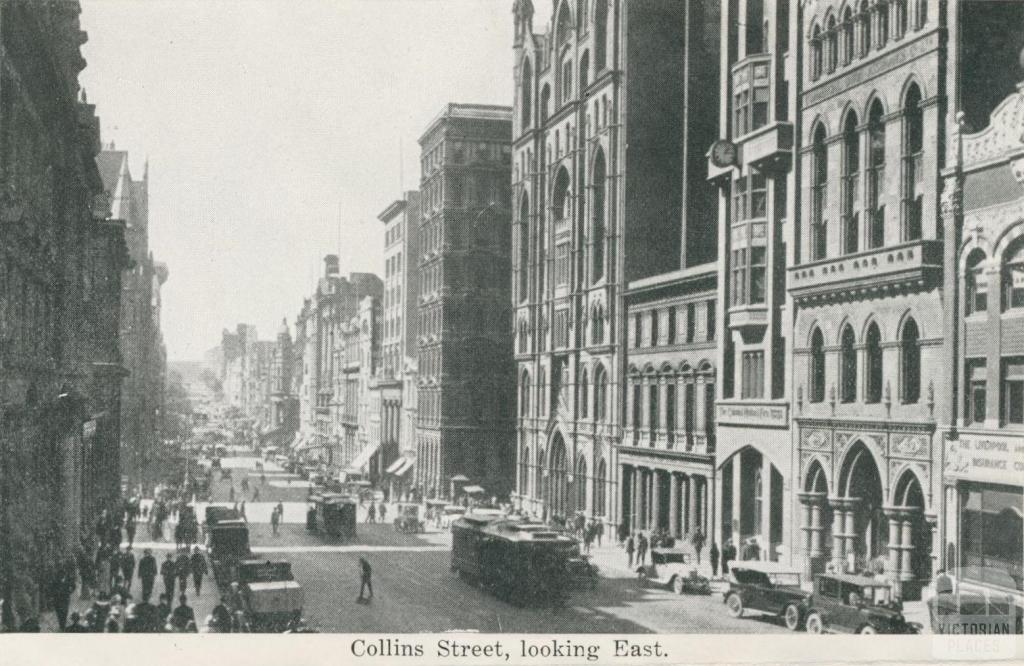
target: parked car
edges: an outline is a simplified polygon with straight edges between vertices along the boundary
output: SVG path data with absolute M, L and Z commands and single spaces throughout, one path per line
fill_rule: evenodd
M 651 563 L 637 567 L 637 573 L 641 584 L 653 583 L 673 589 L 678 594 L 690 593 L 701 594 L 711 594 L 710 581 L 705 577 L 699 574 L 691 562 L 691 553 L 679 549 L 669 548 L 655 548 L 650 551 Z
M 808 599 L 805 626 L 808 633 L 844 633 L 873 634 L 877 633 L 898 634 L 917 633 L 915 627 L 908 623 L 903 615 L 901 602 L 893 599 L 890 585 L 887 581 L 861 576 L 842 574 L 833 575 L 823 574 L 815 578 L 814 591 Z
M 731 616 L 739 618 L 748 610 L 778 616 L 790 631 L 795 631 L 803 627 L 807 611 L 807 601 L 811 593 L 801 588 L 801 577 L 798 572 L 766 564 L 750 563 L 741 566 L 733 565 L 728 589 L 724 593 L 724 601 Z

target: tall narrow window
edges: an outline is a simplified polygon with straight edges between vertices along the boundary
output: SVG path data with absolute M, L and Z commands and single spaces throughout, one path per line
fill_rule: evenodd
M 595 157 L 593 174 L 592 231 L 593 240 L 592 251 L 592 274 L 594 283 L 601 280 L 604 276 L 606 233 L 605 211 L 606 177 L 606 166 L 603 151 L 599 150 Z
M 765 46 L 766 34 L 764 31 L 764 13 L 763 0 L 746 0 L 746 14 L 744 22 L 746 35 L 746 51 L 747 55 L 759 54 L 765 52 Z
M 667 317 L 667 344 L 672 345 L 676 343 L 676 322 L 677 310 L 675 306 L 673 306 L 668 308 Z
M 811 351 L 810 376 L 809 380 L 810 386 L 809 401 L 813 403 L 823 402 L 825 394 L 825 359 L 823 333 L 816 327 L 811 336 Z
M 882 247 L 885 241 L 885 206 L 881 200 L 884 185 L 886 129 L 881 103 L 876 99 L 871 107 L 868 125 L 868 165 L 867 184 L 868 208 L 867 212 L 869 229 L 868 238 L 870 250 Z
M 838 63 L 838 32 L 834 16 L 829 18 L 826 28 L 827 52 L 827 61 L 828 73 L 832 73 L 837 69 Z
M 866 403 L 879 403 L 882 398 L 883 374 L 883 356 L 880 332 L 876 323 L 872 322 L 867 329 L 865 350 L 866 356 L 865 399 Z
M 525 372 L 521 375 L 520 390 L 520 416 L 529 416 L 530 402 L 530 379 L 528 374 Z
M 923 27 L 927 21 L 928 15 L 927 10 L 928 0 L 914 0 L 916 7 L 916 17 L 915 26 L 918 30 Z
M 823 47 L 821 36 L 821 29 L 816 24 L 812 30 L 811 45 L 811 80 L 819 79 L 822 73 L 823 57 L 822 51 Z
M 595 75 L 607 67 L 607 50 L 608 18 L 609 18 L 607 2 L 603 0 L 598 0 L 595 5 Z
M 684 429 L 689 440 L 694 433 L 695 425 L 696 404 L 695 397 L 696 385 L 693 383 L 692 378 L 688 378 L 684 390 Z
M 1002 274 L 1003 292 L 1003 310 L 1010 309 L 1024 308 L 1024 241 L 1019 241 L 1005 251 Z
M 857 18 L 859 38 L 858 53 L 861 58 L 865 57 L 870 50 L 871 40 L 871 18 L 868 0 L 862 0 L 858 12 Z
M 903 147 L 904 177 L 904 195 L 903 206 L 904 228 L 904 240 L 909 241 L 919 240 L 922 235 L 923 197 L 923 121 L 920 91 L 916 85 L 912 85 L 907 92 L 904 107 L 904 119 L 905 127 Z
M 673 445 L 675 440 L 676 418 L 677 401 L 676 396 L 676 387 L 674 382 L 674 378 L 670 378 L 670 381 L 666 387 L 666 425 L 667 441 L 670 449 Z
M 987 386 L 987 367 L 984 359 L 968 359 L 966 366 L 965 417 L 966 423 L 984 423 L 986 418 Z
M 607 391 L 607 376 L 602 365 L 598 365 L 594 375 L 594 417 L 599 422 L 604 422 L 606 417 Z
M 651 310 L 650 315 L 651 319 L 650 336 L 650 345 L 655 348 L 659 343 L 660 325 L 660 312 L 657 310 Z
M 842 49 L 843 53 L 842 60 L 843 64 L 847 66 L 851 62 L 855 52 L 855 26 L 852 11 L 848 6 L 843 14 L 842 25 L 842 32 L 843 36 L 842 43 Z
M 857 202 L 859 198 L 859 167 L 860 161 L 859 138 L 856 128 L 857 124 L 856 113 L 850 112 L 847 116 L 844 126 L 843 137 L 843 195 L 842 202 L 843 236 L 843 252 L 847 254 L 859 252 L 859 239 L 860 235 L 859 214 L 857 207 Z
M 820 260 L 826 258 L 827 248 L 827 222 L 825 218 L 825 211 L 827 203 L 827 177 L 828 173 L 826 137 L 824 125 L 819 124 L 813 135 L 812 160 L 813 162 L 811 238 L 811 260 Z
M 521 203 L 519 217 L 519 301 L 526 301 L 528 296 L 530 267 L 529 262 L 529 203 L 528 198 L 524 195 Z
M 533 81 L 532 66 L 528 59 L 524 61 L 523 72 L 520 91 L 521 111 L 521 126 L 522 130 L 526 130 L 531 126 L 532 120 L 532 107 Z
M 988 287 L 985 269 L 985 254 L 980 250 L 975 250 L 969 255 L 965 274 L 966 300 L 965 307 L 967 315 L 978 313 L 986 313 L 988 306 L 987 295 Z
M 742 359 L 742 374 L 741 397 L 749 399 L 758 399 L 763 398 L 764 390 L 764 351 L 753 351 L 743 352 Z
M 581 373 L 578 390 L 579 394 L 579 400 L 578 400 L 580 415 L 583 419 L 588 418 L 588 406 L 589 402 L 588 387 L 588 377 L 585 367 Z
M 634 347 L 638 348 L 642 346 L 643 339 L 642 334 L 643 329 L 642 316 L 639 312 L 634 315 Z
M 686 343 L 691 343 L 695 341 L 696 319 L 696 306 L 693 302 L 686 305 Z
M 562 93 L 561 100 L 563 104 L 568 102 L 572 97 L 573 65 L 571 57 L 566 57 L 562 65 L 562 74 L 561 89 Z
M 660 387 L 656 377 L 652 378 L 653 384 L 648 386 L 648 391 L 649 395 L 648 404 L 649 411 L 648 415 L 649 433 L 652 447 L 657 436 L 657 432 L 660 427 L 659 393 Z
M 880 49 L 886 45 L 889 35 L 889 7 L 886 0 L 881 0 L 874 6 L 877 13 L 877 24 L 876 47 Z
M 581 58 L 579 69 L 580 69 L 579 83 L 581 95 L 585 93 L 586 89 L 589 85 L 589 52 L 584 52 Z
M 904 324 L 900 342 L 901 346 L 901 374 L 902 402 L 906 404 L 913 404 L 919 401 L 920 394 L 920 377 L 921 371 L 920 364 L 921 354 L 919 328 L 911 317 Z
M 857 376 L 857 352 L 855 346 L 855 337 L 852 326 L 846 325 L 843 329 L 841 337 L 840 368 L 841 401 L 845 403 L 855 402 L 856 398 Z
M 541 119 L 541 123 L 545 123 L 550 115 L 550 103 L 551 93 L 550 84 L 545 84 L 541 92 L 540 109 Z
M 908 25 L 907 4 L 907 0 L 894 0 L 895 20 L 895 26 L 894 35 L 896 39 L 902 38 L 906 34 Z

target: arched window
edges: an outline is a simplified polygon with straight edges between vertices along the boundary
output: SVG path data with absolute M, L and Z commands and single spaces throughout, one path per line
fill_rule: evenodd
M 912 84 L 907 91 L 904 104 L 904 121 L 905 125 L 903 146 L 904 184 L 903 216 L 904 220 L 904 241 L 918 241 L 922 235 L 923 203 L 923 120 L 920 91 L 917 86 Z
M 927 21 L 928 17 L 928 13 L 927 8 L 928 4 L 928 0 L 915 0 L 916 12 L 916 16 L 915 25 L 916 29 L 921 29 Z
M 837 69 L 838 63 L 838 32 L 834 16 L 829 18 L 826 29 L 827 49 L 827 54 L 828 72 L 831 73 Z
M 859 167 L 860 163 L 859 136 L 857 132 L 857 115 L 851 111 L 847 115 L 843 131 L 843 195 L 842 200 L 843 252 L 847 254 L 859 252 L 859 237 L 860 233 L 858 204 L 859 192 Z
M 812 30 L 811 42 L 810 46 L 811 54 L 811 79 L 816 80 L 821 76 L 822 72 L 823 59 L 822 48 L 821 30 L 819 26 L 815 25 Z
M 595 7 L 595 74 L 607 68 L 607 58 L 608 14 L 608 0 L 597 0 Z
M 841 393 L 840 400 L 845 403 L 855 402 L 856 398 L 857 374 L 857 354 L 855 346 L 855 335 L 852 327 L 848 323 L 843 329 L 841 336 L 840 367 L 840 379 Z
M 519 280 L 518 289 L 520 302 L 526 301 L 528 297 L 529 287 L 529 275 L 530 271 L 529 258 L 529 202 L 528 198 L 525 194 L 522 198 L 519 213 L 519 249 L 518 276 Z
M 872 322 L 868 327 L 866 334 L 866 352 L 865 403 L 877 403 L 881 401 L 883 381 L 883 356 L 880 332 L 876 323 Z
M 562 104 L 567 103 L 572 97 L 573 72 L 574 66 L 571 54 L 568 49 L 562 60 L 561 73 L 561 100 Z
M 589 52 L 585 51 L 581 57 L 579 69 L 580 69 L 579 81 L 580 93 L 583 94 L 589 85 Z
M 824 340 L 823 335 L 820 329 L 815 328 L 811 336 L 810 390 L 809 401 L 813 403 L 823 402 L 825 397 L 825 361 Z
M 543 449 L 537 449 L 536 462 L 534 469 L 534 484 L 533 489 L 534 497 L 539 498 L 543 496 L 543 470 L 545 462 Z
M 542 89 L 541 94 L 540 107 L 541 123 L 545 123 L 549 117 L 550 111 L 550 105 L 551 91 L 550 84 L 546 83 Z
M 844 65 L 849 65 L 854 56 L 855 50 L 855 27 L 852 10 L 848 6 L 844 12 L 842 22 L 842 31 L 843 35 L 842 44 L 842 50 L 843 54 L 842 61 Z
M 585 510 L 587 505 L 586 501 L 587 471 L 586 459 L 580 456 L 577 462 L 574 478 L 574 484 L 576 492 L 575 503 L 576 510 Z
M 886 132 L 883 109 L 879 100 L 874 100 L 870 110 L 868 124 L 869 143 L 867 177 L 867 211 L 869 231 L 868 236 L 869 250 L 883 247 L 885 240 L 885 206 L 881 199 L 884 186 Z
M 538 377 L 538 404 L 537 415 L 546 415 L 548 411 L 548 402 L 546 370 L 542 368 L 539 372 Z
M 871 20 L 868 0 L 862 0 L 858 12 L 857 18 L 859 37 L 859 57 L 865 57 L 870 50 L 871 38 Z
M 755 469 L 754 482 L 754 525 L 759 526 L 763 525 L 763 481 L 761 467 Z M 739 464 L 739 458 L 737 457 L 733 464 Z M 690 483 L 694 483 L 693 479 L 691 479 Z
M 524 371 L 521 376 L 520 385 L 520 416 L 529 416 L 530 410 L 530 378 L 528 373 Z
M 825 259 L 827 251 L 827 222 L 825 218 L 825 211 L 827 204 L 827 179 L 828 173 L 826 137 L 825 129 L 823 124 L 819 124 L 814 132 L 813 139 L 812 158 L 813 164 L 811 238 L 811 260 Z
M 592 259 L 591 274 L 595 283 L 604 277 L 606 230 L 606 167 L 604 155 L 602 150 L 598 150 L 594 160 L 592 185 L 593 189 L 592 209 L 593 213 L 592 226 Z
M 965 282 L 966 300 L 965 307 L 967 315 L 978 313 L 986 313 L 988 308 L 987 295 L 987 276 L 985 272 L 985 254 L 979 249 L 975 249 L 968 257 L 965 275 Z
M 908 318 L 904 324 L 900 342 L 901 346 L 901 373 L 902 403 L 907 404 L 913 404 L 918 402 L 920 395 L 921 370 L 920 363 L 921 356 L 920 345 L 920 337 L 918 327 L 914 319 Z
M 603 344 L 604 340 L 604 320 L 602 307 L 598 304 L 593 307 L 591 319 L 591 336 L 592 344 Z
M 589 402 L 588 387 L 588 377 L 586 369 L 584 368 L 581 373 L 578 390 L 579 392 L 579 398 L 578 400 L 580 416 L 582 418 L 588 418 L 588 406 Z
M 889 35 L 889 9 L 887 0 L 880 0 L 875 4 L 874 8 L 877 13 L 877 27 L 876 46 L 880 49 L 886 45 Z
M 1003 310 L 1011 309 L 1024 308 L 1024 241 L 1019 240 L 1007 249 L 1004 254 L 1002 275 L 1003 289 Z
M 529 447 L 524 447 L 520 467 L 520 493 L 524 495 L 529 495 L 530 490 L 529 486 L 530 478 L 530 451 Z
M 594 379 L 594 419 L 599 422 L 604 422 L 606 417 L 607 393 L 607 375 L 602 365 L 598 365 L 595 370 Z
M 521 126 L 524 131 L 531 126 L 532 120 L 533 73 L 531 64 L 529 60 L 525 60 L 523 68 L 522 83 L 520 92 L 521 106 Z
M 907 0 L 894 0 L 895 20 L 895 28 L 894 35 L 897 40 L 906 34 L 908 25 L 907 4 Z
M 582 34 L 587 31 L 587 4 L 586 0 L 578 0 L 577 7 L 577 31 Z
M 563 221 L 567 221 L 570 217 L 570 210 L 571 198 L 569 194 L 570 178 L 568 172 L 565 168 L 561 168 L 556 177 L 553 188 L 553 197 L 552 201 L 553 213 L 556 224 Z
M 648 393 L 649 397 L 648 402 L 648 418 L 650 441 L 650 445 L 653 446 L 657 438 L 657 433 L 661 426 L 660 411 L 660 387 L 657 381 L 656 377 L 649 378 Z
M 606 499 L 607 467 L 606 463 L 602 457 L 597 466 L 597 470 L 594 482 L 593 506 L 592 513 L 596 516 L 603 516 L 606 512 Z

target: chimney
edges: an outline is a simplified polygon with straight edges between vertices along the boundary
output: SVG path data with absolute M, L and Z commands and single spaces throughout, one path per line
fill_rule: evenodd
M 325 267 L 325 276 L 330 277 L 339 275 L 339 256 L 334 254 L 325 255 L 324 261 Z

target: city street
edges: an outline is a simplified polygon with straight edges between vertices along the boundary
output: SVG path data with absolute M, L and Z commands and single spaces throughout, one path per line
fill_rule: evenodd
M 260 501 L 246 503 L 253 551 L 292 562 L 295 577 L 305 590 L 305 618 L 310 626 L 322 632 L 436 632 L 463 630 L 486 632 L 631 633 L 667 632 L 684 633 L 787 633 L 783 626 L 754 618 L 736 620 L 728 616 L 720 596 L 678 596 L 667 590 L 642 588 L 622 564 L 622 549 L 606 545 L 593 556 L 602 576 L 595 590 L 575 590 L 564 608 L 517 608 L 465 583 L 450 571 L 449 532 L 432 530 L 423 536 L 397 533 L 391 524 L 391 511 L 385 524 L 358 524 L 358 537 L 353 543 L 331 543 L 304 529 L 306 484 L 296 477 L 267 468 L 267 483 L 260 486 L 259 474 L 251 469 L 256 458 L 225 459 L 224 466 L 234 468 L 232 481 L 216 478 L 211 489 L 214 501 L 226 502 L 231 482 L 238 489 L 244 471 L 249 469 L 251 488 L 260 487 Z M 355 603 L 359 592 L 358 557 L 366 557 L 373 567 L 374 599 L 369 605 Z M 212 586 L 191 602 L 198 618 L 205 618 L 217 600 Z M 269 523 L 270 508 L 279 500 L 285 502 L 285 522 L 278 537 L 273 535 Z M 147 546 L 164 551 L 174 547 L 170 543 L 136 543 L 136 552 Z M 360 510 L 360 521 L 365 520 L 365 510 Z

